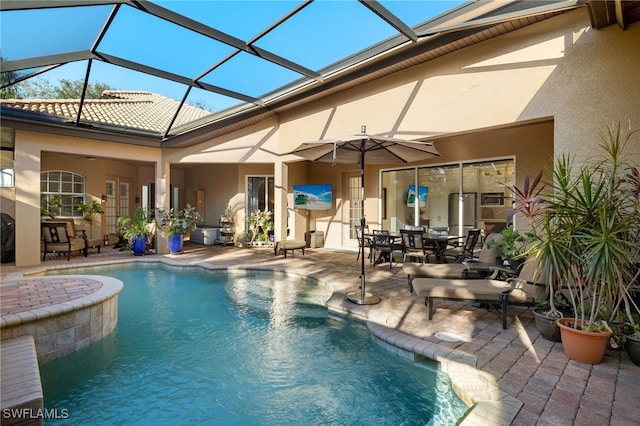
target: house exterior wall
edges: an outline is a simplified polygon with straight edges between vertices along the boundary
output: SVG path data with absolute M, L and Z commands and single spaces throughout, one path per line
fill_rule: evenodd
M 584 7 L 388 76 L 292 109 L 255 125 L 186 149 L 155 149 L 18 131 L 16 135 L 16 179 L 15 204 L 18 243 L 16 255 L 21 265 L 39 263 L 38 256 L 31 248 L 39 241 L 33 224 L 39 221 L 39 185 L 40 157 L 43 150 L 115 158 L 137 158 L 154 163 L 158 205 L 164 205 L 172 174 L 182 170 L 184 191 L 204 189 L 209 193 L 224 193 L 226 198 L 236 189 L 232 202 L 244 203 L 244 176 L 267 164 L 276 178 L 276 187 L 288 188 L 289 195 L 279 195 L 281 216 L 276 222 L 277 238 L 284 238 L 287 227 L 292 230 L 291 237 L 299 238 L 309 229 L 326 229 L 325 245 L 338 248 L 342 245 L 343 212 L 297 212 L 286 208 L 293 205 L 290 192 L 295 183 L 333 183 L 341 191 L 344 175 L 358 171 L 356 165 L 309 164 L 288 153 L 302 142 L 357 133 L 365 123 L 369 134 L 384 134 L 403 138 L 432 140 L 444 156 L 422 164 L 439 164 L 457 158 L 515 155 L 518 181 L 527 173 L 533 173 L 552 161 L 546 154 L 575 153 L 581 160 L 598 144 L 597 132 L 608 123 L 621 121 L 633 128 L 640 128 L 640 23 L 632 24 L 624 31 L 615 26 L 594 30 Z M 369 220 L 378 218 L 378 167 L 367 167 L 365 214 Z M 200 167 L 213 171 L 221 164 L 240 164 L 235 175 L 215 180 L 218 184 L 196 182 Z M 499 150 L 493 152 L 489 131 L 508 129 L 511 133 Z M 207 216 L 217 214 L 225 203 L 207 195 Z M 629 148 L 629 158 L 640 164 L 640 145 L 636 138 Z M 213 185 L 211 190 L 200 185 Z
M 631 120 L 631 125 L 637 127 L 640 114 L 640 56 L 637 49 L 640 44 L 640 24 L 635 23 L 623 31 L 614 25 L 600 30 L 593 30 L 585 7 L 456 52 L 282 114 L 280 118 L 280 152 L 288 152 L 304 141 L 358 133 L 361 124 L 366 124 L 369 134 L 385 134 L 410 139 L 427 138 L 437 140 L 438 135 L 465 132 L 548 117 L 555 120 L 554 141 L 554 155 L 567 152 L 585 153 L 584 144 L 597 144 L 596 132 L 608 122 Z M 631 154 L 638 158 L 640 149 L 636 146 Z
M 130 175 L 138 188 L 137 169 L 122 163 L 132 159 L 143 159 L 152 163 L 159 163 L 161 159 L 161 149 L 99 141 L 17 130 L 15 142 L 15 173 L 14 218 L 16 218 L 16 266 L 26 266 L 39 264 L 41 253 L 33 247 L 40 247 L 40 172 L 50 170 L 66 170 L 84 175 L 87 179 L 87 203 L 94 199 L 99 200 L 104 191 L 104 184 L 106 177 L 114 172 Z M 109 158 L 109 161 L 89 161 L 83 158 L 87 156 Z M 94 231 L 102 233 L 104 224 L 100 223 L 100 230 L 96 227 Z M 3 199 L 3 212 L 6 205 Z

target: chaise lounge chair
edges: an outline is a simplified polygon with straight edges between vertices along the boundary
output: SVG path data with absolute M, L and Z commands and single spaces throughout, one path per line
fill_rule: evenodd
M 501 257 L 500 249 L 497 247 L 488 248 L 486 243 L 491 240 L 500 241 L 505 238 L 500 234 L 489 234 L 484 244 L 477 257 L 458 263 L 442 263 L 438 264 L 430 263 L 419 263 L 405 262 L 402 267 L 407 276 L 410 292 L 414 291 L 412 283 L 415 278 L 429 278 L 452 279 L 460 278 L 464 279 L 473 278 L 484 278 L 492 268 L 500 265 Z
M 546 300 L 548 287 L 546 281 L 546 275 L 539 269 L 537 261 L 528 261 L 522 268 L 518 276 L 503 281 L 495 279 L 450 279 L 414 278 L 412 285 L 417 295 L 425 298 L 425 304 L 428 309 L 428 317 L 430 321 L 433 317 L 433 299 L 465 300 L 490 304 L 500 311 L 503 329 L 507 329 L 507 312 L 510 305 L 531 306 Z

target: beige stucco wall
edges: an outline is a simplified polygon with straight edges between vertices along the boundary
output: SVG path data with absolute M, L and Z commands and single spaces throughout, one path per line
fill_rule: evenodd
M 340 188 L 345 175 L 359 171 L 356 165 L 309 164 L 286 154 L 304 141 L 358 133 L 362 124 L 366 124 L 368 133 L 390 135 L 411 139 L 432 139 L 444 155 L 438 161 L 446 164 L 454 158 L 475 157 L 482 159 L 500 155 L 513 144 L 519 178 L 538 162 L 533 155 L 551 151 L 555 154 L 573 152 L 584 158 L 597 144 L 596 132 L 607 122 L 623 121 L 634 128 L 640 128 L 640 24 L 635 23 L 623 31 L 614 25 L 598 31 L 591 28 L 587 11 L 584 7 L 378 80 L 290 110 L 250 127 L 187 149 L 155 149 L 19 131 L 16 135 L 16 176 L 15 211 L 19 218 L 17 254 L 22 264 L 38 263 L 38 255 L 28 248 L 38 243 L 34 225 L 39 221 L 39 177 L 41 151 L 52 151 L 119 159 L 130 158 L 143 159 L 155 165 L 157 205 L 166 205 L 165 195 L 171 182 L 179 183 L 185 196 L 198 188 L 207 192 L 207 221 L 214 220 L 228 200 L 242 204 L 246 174 L 256 174 L 265 164 L 277 178 L 276 187 L 290 189 L 303 181 L 331 183 Z M 280 232 L 290 227 L 293 237 L 301 238 L 307 229 L 327 229 L 326 243 L 331 247 L 341 247 L 343 226 L 340 207 L 333 213 L 302 213 L 291 210 L 284 216 L 286 202 L 281 203 Z M 369 220 L 377 220 L 378 168 L 366 168 L 366 213 Z M 484 130 L 509 129 L 510 135 L 498 154 L 490 150 L 492 140 Z M 222 164 L 246 164 L 223 176 L 214 172 Z M 640 163 L 640 144 L 635 138 L 628 158 Z M 539 139 L 535 134 L 540 128 L 522 128 L 520 124 L 546 123 Z M 149 179 L 150 169 L 139 171 L 138 180 Z M 198 180 L 201 170 L 205 171 L 205 180 Z
M 632 24 L 625 32 L 614 25 L 601 30 L 591 29 L 587 11 L 585 7 L 496 38 L 303 107 L 282 115 L 280 121 L 280 152 L 287 152 L 303 141 L 358 133 L 361 124 L 366 124 L 368 133 L 389 135 L 407 138 L 433 137 L 445 133 L 465 132 L 551 116 L 555 120 L 554 141 L 556 154 L 572 151 L 584 153 L 583 146 L 597 143 L 596 132 L 608 122 L 629 119 L 634 128 L 640 127 L 640 53 L 640 23 Z M 633 155 L 640 158 L 640 148 L 636 146 Z

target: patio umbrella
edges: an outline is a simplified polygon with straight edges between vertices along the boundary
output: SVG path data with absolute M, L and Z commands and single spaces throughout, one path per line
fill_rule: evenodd
M 291 153 L 314 161 L 347 164 L 360 164 L 361 174 L 361 211 L 363 215 L 360 220 L 363 231 L 366 223 L 364 215 L 364 173 L 365 163 L 372 164 L 406 163 L 423 160 L 440 155 L 431 143 L 406 140 L 381 136 L 367 135 L 366 126 L 362 125 L 360 134 L 352 135 L 333 139 L 321 140 L 303 143 Z M 365 291 L 365 263 L 364 256 L 361 257 L 360 291 L 347 294 L 347 299 L 358 304 L 374 304 L 380 302 L 380 297 Z M 362 247 L 364 247 L 364 233 L 362 231 Z

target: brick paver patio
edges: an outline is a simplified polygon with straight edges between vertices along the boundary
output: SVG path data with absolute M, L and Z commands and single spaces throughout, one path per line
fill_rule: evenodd
M 382 297 L 378 305 L 360 306 L 347 301 L 343 294 L 357 290 L 359 283 L 359 264 L 354 253 L 320 249 L 307 249 L 304 256 L 297 252 L 287 258 L 273 255 L 273 249 L 244 249 L 232 247 L 206 246 L 186 243 L 184 255 L 154 255 L 139 257 L 105 247 L 100 254 L 91 253 L 88 258 L 77 256 L 70 261 L 54 259 L 45 261 L 37 268 L 19 268 L 9 265 L 2 265 L 1 303 L 2 313 L 31 303 L 32 289 L 5 286 L 9 280 L 19 278 L 23 273 L 88 264 L 107 264 L 126 261 L 163 261 L 183 265 L 245 266 L 271 268 L 284 268 L 342 284 L 344 288 L 328 302 L 333 309 L 393 329 L 435 345 L 443 353 L 454 350 L 458 353 L 475 356 L 480 375 L 495 384 L 499 390 L 520 401 L 523 405 L 512 423 L 518 425 L 640 425 L 640 368 L 632 363 L 624 351 L 608 351 L 603 363 L 592 366 L 569 360 L 563 353 L 562 345 L 544 340 L 537 332 L 531 311 L 524 308 L 513 308 L 510 313 L 508 330 L 502 330 L 498 314 L 463 302 L 444 301 L 436 304 L 434 319 L 429 322 L 423 300 L 410 293 L 401 267 L 375 266 L 366 263 L 367 290 Z M 47 284 L 47 290 L 40 294 L 57 301 L 91 290 L 86 288 L 65 289 Z M 460 337 L 460 342 L 446 342 L 434 336 L 439 331 L 447 331 Z

